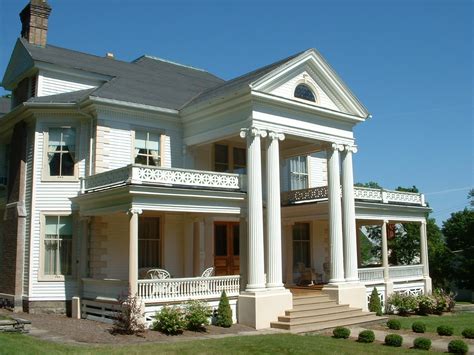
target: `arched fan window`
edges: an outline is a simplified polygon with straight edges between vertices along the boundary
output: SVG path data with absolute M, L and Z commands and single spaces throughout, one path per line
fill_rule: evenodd
M 307 85 L 303 84 L 299 84 L 295 89 L 294 93 L 294 97 L 305 100 L 316 102 L 315 94 L 313 92 Z

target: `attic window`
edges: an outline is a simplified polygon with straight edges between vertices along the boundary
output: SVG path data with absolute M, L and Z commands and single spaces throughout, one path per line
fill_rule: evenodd
M 307 85 L 303 84 L 299 84 L 295 89 L 294 93 L 294 97 L 305 100 L 309 101 L 316 102 L 315 96 L 313 92 Z

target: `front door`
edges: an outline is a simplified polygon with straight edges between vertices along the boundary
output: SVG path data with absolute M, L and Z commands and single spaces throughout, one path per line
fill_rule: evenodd
M 214 260 L 215 274 L 216 276 L 231 275 L 236 275 L 240 274 L 239 247 L 239 222 L 215 222 L 214 227 Z

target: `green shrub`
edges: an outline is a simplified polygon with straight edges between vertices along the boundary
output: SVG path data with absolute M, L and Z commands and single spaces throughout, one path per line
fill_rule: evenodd
M 201 331 L 205 330 L 205 326 L 209 325 L 209 318 L 212 313 L 208 305 L 201 301 L 194 300 L 187 303 L 186 308 L 185 317 L 186 325 L 186 329 L 196 331 Z
M 333 330 L 333 334 L 334 338 L 342 338 L 346 339 L 349 338 L 351 332 L 350 329 L 343 327 L 337 327 Z
M 415 321 L 414 323 L 413 321 L 412 328 L 413 332 L 418 333 L 425 333 L 426 329 L 426 324 L 423 322 L 419 321 Z
M 186 323 L 184 319 L 183 313 L 181 309 L 177 307 L 170 307 L 166 306 L 156 313 L 154 317 L 155 321 L 152 326 L 152 329 L 160 331 L 168 335 L 174 335 L 182 333 L 182 332 L 185 327 Z
M 435 313 L 450 312 L 452 311 L 455 305 L 455 296 L 457 295 L 452 292 L 448 292 L 442 289 L 437 289 L 433 292 L 433 296 L 436 301 L 436 306 Z
M 387 306 L 389 310 L 398 312 L 399 315 L 406 315 L 417 310 L 418 306 L 417 297 L 415 296 L 398 293 L 394 293 L 387 299 Z
M 233 323 L 232 316 L 232 311 L 230 307 L 229 301 L 225 292 L 224 290 L 221 295 L 217 311 L 216 321 L 216 325 L 222 327 L 227 327 L 225 328 L 231 327 Z
M 389 319 L 387 322 L 387 327 L 390 329 L 396 330 L 400 330 L 401 328 L 401 324 L 399 320 L 395 319 Z
M 363 330 L 365 331 L 361 331 L 358 336 L 358 342 L 365 343 L 370 343 L 374 342 L 375 338 L 375 335 L 373 331 L 371 330 Z
M 382 314 L 382 309 L 381 300 L 376 287 L 374 287 L 370 296 L 369 305 L 368 307 L 370 312 L 375 312 L 377 316 L 381 316 Z
M 415 349 L 428 350 L 431 348 L 431 340 L 427 338 L 421 337 L 415 339 L 413 344 Z
M 474 328 L 467 328 L 462 331 L 462 336 L 468 339 L 474 339 Z
M 144 315 L 142 311 L 141 303 L 139 299 L 136 295 L 132 295 L 129 290 L 127 295 L 119 299 L 119 303 L 121 307 L 121 312 L 117 312 L 116 318 L 114 320 L 112 331 L 113 334 L 133 334 L 137 335 L 145 331 L 145 324 L 143 320 Z
M 436 313 L 437 307 L 437 302 L 435 298 L 430 296 L 422 295 L 421 295 L 417 297 L 417 302 L 418 304 L 417 309 L 417 313 L 421 315 L 424 315 Z
M 464 341 L 460 340 L 452 340 L 448 345 L 448 351 L 449 353 L 462 354 L 466 354 L 468 351 L 468 346 Z
M 454 331 L 454 329 L 452 326 L 446 325 L 442 325 L 438 327 L 437 328 L 437 333 L 442 336 L 449 336 L 453 335 Z
M 397 334 L 388 334 L 385 338 L 385 343 L 387 346 L 400 347 L 402 347 L 401 346 L 403 342 L 403 337 Z

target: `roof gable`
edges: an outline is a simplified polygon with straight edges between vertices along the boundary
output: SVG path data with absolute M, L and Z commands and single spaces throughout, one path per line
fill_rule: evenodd
M 2 81 L 2 86 L 9 90 L 13 89 L 15 82 L 22 78 L 23 75 L 31 69 L 33 68 L 33 60 L 29 54 L 27 50 L 20 39 L 18 39 L 15 44 L 13 51 Z

